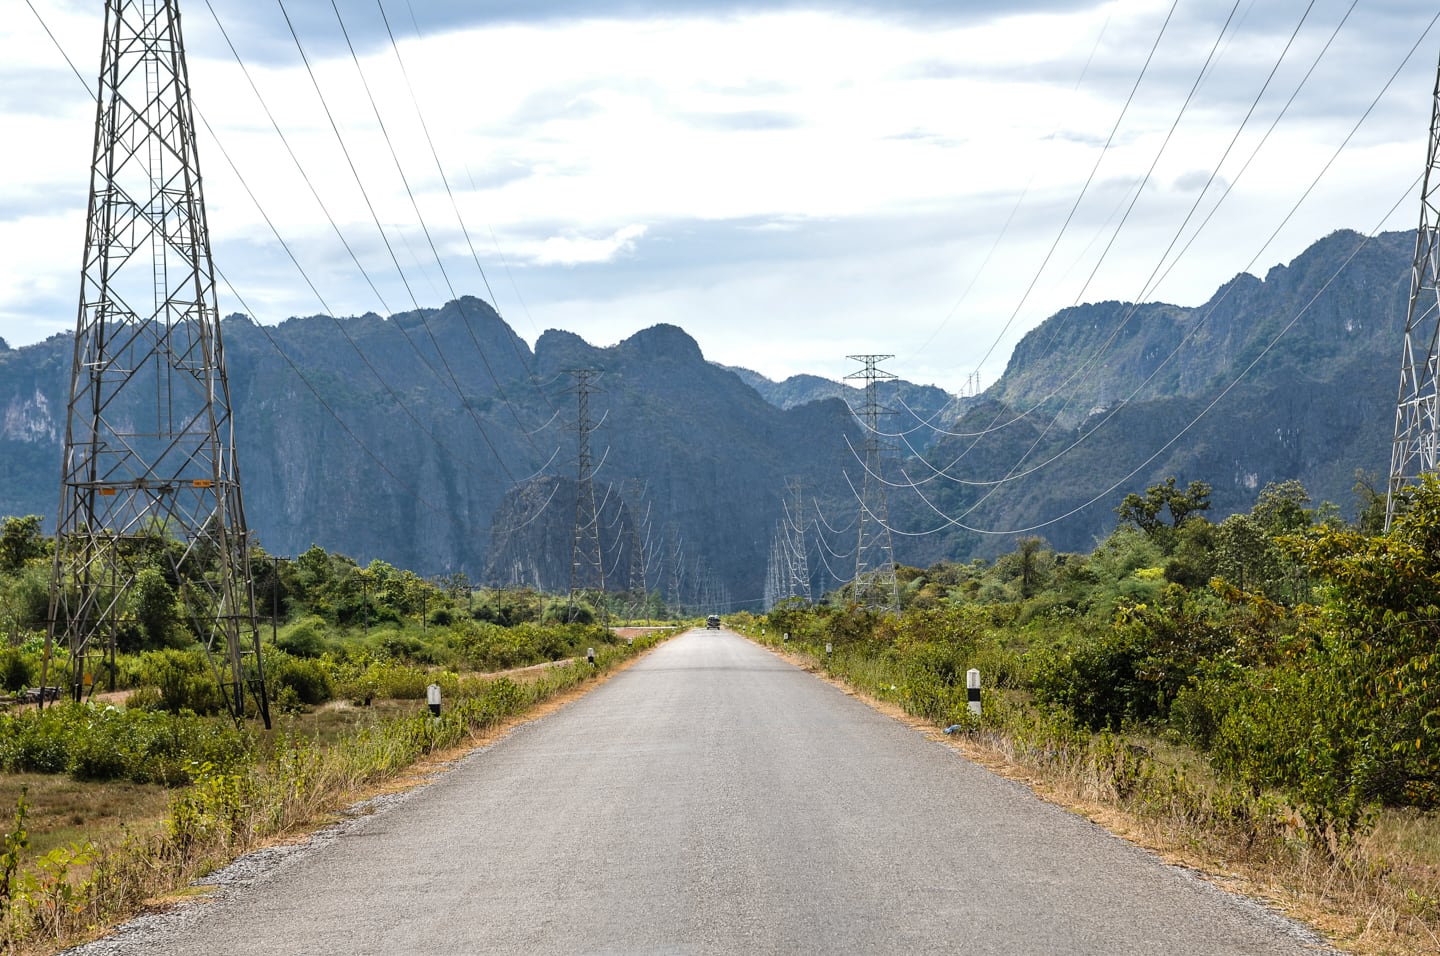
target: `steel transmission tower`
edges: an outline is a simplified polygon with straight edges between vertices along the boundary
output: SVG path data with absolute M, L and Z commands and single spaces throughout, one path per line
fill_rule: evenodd
M 578 435 L 576 507 L 572 544 L 572 561 L 567 619 L 573 622 L 576 616 L 577 597 L 587 589 L 599 592 L 602 603 L 605 584 L 600 534 L 599 515 L 594 492 L 593 467 L 590 445 L 590 436 L 596 425 L 590 414 L 590 395 L 597 390 L 595 383 L 601 373 L 595 369 L 573 369 L 568 371 L 575 381 L 572 391 L 577 395 L 577 417 L 574 429 Z
M 684 581 L 684 559 L 682 541 L 677 526 L 673 523 L 667 523 L 669 569 L 668 586 L 668 601 L 674 614 L 678 616 L 681 612 L 682 588 Z
M 233 716 L 245 714 L 247 687 L 268 727 L 269 722 L 231 412 L 179 13 L 174 0 L 107 2 L 80 298 L 74 347 L 53 571 L 46 667 L 58 641 L 69 651 L 69 690 L 76 700 L 94 688 L 95 666 L 123 633 L 154 625 L 139 618 L 147 596 L 174 607 L 174 597 L 208 653 Z
M 645 556 L 648 543 L 648 505 L 644 521 L 639 517 L 639 506 L 645 491 L 639 478 L 629 478 L 627 482 L 627 504 L 630 510 L 631 522 L 629 535 L 630 545 L 629 584 L 630 600 L 635 611 L 643 608 L 648 600 L 648 587 Z
M 791 574 L 789 548 L 787 540 L 787 529 L 782 521 L 777 521 L 771 544 L 767 565 L 766 577 L 762 599 L 764 608 L 769 609 L 774 607 L 789 596 L 786 592 L 786 586 Z
M 803 485 L 799 478 L 787 479 L 786 487 L 792 498 L 793 507 L 787 507 L 786 525 L 787 531 L 786 536 L 790 551 L 788 596 L 802 598 L 808 605 L 811 601 L 811 586 L 803 509 Z
M 859 518 L 853 597 L 856 604 L 888 613 L 898 612 L 899 603 L 891 534 L 889 529 L 885 487 L 880 478 L 884 454 L 888 449 L 879 432 L 879 416 L 885 412 L 878 400 L 878 381 L 896 379 L 895 375 L 878 368 L 878 363 L 894 356 L 890 355 L 850 355 L 849 359 L 864 363 L 864 369 L 847 375 L 846 379 L 864 380 L 865 402 L 862 420 L 866 433 L 865 454 L 865 473 Z
M 1400 490 L 1423 473 L 1434 473 L 1440 460 L 1440 409 L 1437 405 L 1437 365 L 1440 361 L 1436 335 L 1440 333 L 1440 243 L 1436 237 L 1440 224 L 1440 68 L 1437 67 L 1428 150 L 1421 194 L 1421 207 L 1403 345 L 1401 374 L 1387 498 L 1386 530 L 1391 526 Z

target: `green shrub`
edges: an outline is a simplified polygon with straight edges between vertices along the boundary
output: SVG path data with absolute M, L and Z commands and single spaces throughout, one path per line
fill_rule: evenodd
M 202 761 L 229 767 L 249 759 L 253 747 L 249 736 L 228 721 L 203 718 L 193 714 L 172 714 L 70 703 L 0 717 L 0 768 L 7 772 L 67 773 L 79 780 L 127 779 L 141 783 L 177 784 L 188 780 L 191 762 Z
M 1142 721 L 1158 714 L 1155 686 L 1141 675 L 1147 650 L 1136 631 L 1115 629 L 1083 641 L 1071 650 L 1058 650 L 1040 656 L 1033 686 L 1038 700 L 1065 708 L 1077 721 L 1093 730 L 1118 728 L 1127 721 Z
M 324 661 L 292 657 L 287 654 L 267 654 L 265 659 L 267 687 L 277 700 L 287 692 L 299 703 L 310 706 L 322 704 L 334 698 L 335 690 L 334 667 Z
M 29 687 L 34 677 L 34 670 L 26 654 L 17 648 L 7 648 L 0 652 L 0 686 L 6 691 L 13 693 Z
M 139 672 L 141 683 L 155 689 L 156 695 L 143 694 L 131 698 L 131 705 L 177 713 L 186 710 L 202 715 L 224 712 L 227 708 L 221 687 L 202 650 L 182 650 L 166 649 L 142 654 Z
M 289 626 L 278 638 L 274 645 L 293 657 L 304 658 L 319 658 L 331 648 L 327 635 L 328 628 L 322 618 L 311 615 Z
M 394 660 L 433 663 L 433 655 L 427 643 L 417 636 L 400 631 L 391 630 L 382 633 L 371 639 L 371 645 L 381 654 Z
M 56 705 L 41 711 L 27 709 L 17 714 L 0 715 L 0 767 L 9 772 L 62 773 L 68 763 L 69 737 L 73 729 L 60 715 L 67 705 Z

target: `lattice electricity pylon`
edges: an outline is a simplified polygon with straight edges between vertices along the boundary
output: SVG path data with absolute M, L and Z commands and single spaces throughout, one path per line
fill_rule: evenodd
M 808 605 L 812 595 L 803 509 L 803 485 L 799 478 L 787 479 L 786 486 L 790 496 L 786 518 L 787 540 L 790 551 L 788 596 L 802 598 Z
M 1436 472 L 1440 459 L 1440 404 L 1437 399 L 1437 365 L 1440 361 L 1437 339 L 1440 332 L 1440 227 L 1440 67 L 1437 67 L 1427 159 L 1421 194 L 1421 206 L 1402 354 L 1402 366 L 1388 489 L 1385 527 L 1388 531 L 1395 514 L 1400 491 L 1421 474 Z
M 594 384 L 601 373 L 595 369 L 571 369 L 566 372 L 576 380 L 572 390 L 577 396 L 577 418 L 573 428 L 578 435 L 576 509 L 572 543 L 572 559 L 567 620 L 573 622 L 577 614 L 577 597 L 588 590 L 599 593 L 602 605 L 605 586 L 598 510 L 595 499 L 590 437 L 597 423 L 590 417 L 590 395 L 598 390 Z
M 861 418 L 866 434 L 865 457 L 865 475 L 860 504 L 853 599 L 859 605 L 886 613 L 898 613 L 899 603 L 891 534 L 889 528 L 885 486 L 880 479 L 885 453 L 891 449 L 879 431 L 879 416 L 891 413 L 878 402 L 878 381 L 896 379 L 895 375 L 878 368 L 878 363 L 894 356 L 890 355 L 850 355 L 849 359 L 864 363 L 864 369 L 847 375 L 845 379 L 862 379 L 865 383 L 865 405 Z
M 233 717 L 246 713 L 246 687 L 269 726 L 241 490 L 180 21 L 174 0 L 108 0 L 106 12 L 81 290 L 74 347 L 52 581 L 46 669 L 58 640 L 69 648 L 69 691 L 76 700 L 94 689 L 95 666 L 107 651 L 112 655 L 119 635 L 168 625 L 176 599 L 207 653 Z
M 640 479 L 632 477 L 626 480 L 626 495 L 631 521 L 628 536 L 630 540 L 629 589 L 633 617 L 636 611 L 643 607 L 648 599 L 648 583 L 646 577 L 645 551 L 648 540 L 648 510 L 643 520 L 639 512 L 640 505 L 645 489 Z
M 786 584 L 789 578 L 789 551 L 786 539 L 787 534 L 784 521 L 777 521 L 768 556 L 765 582 L 762 599 L 764 609 L 771 609 L 789 596 L 786 592 Z
M 677 526 L 673 522 L 666 525 L 668 545 L 667 551 L 669 572 L 668 579 L 667 600 L 674 614 L 679 615 L 682 603 L 683 587 L 685 583 L 683 543 Z

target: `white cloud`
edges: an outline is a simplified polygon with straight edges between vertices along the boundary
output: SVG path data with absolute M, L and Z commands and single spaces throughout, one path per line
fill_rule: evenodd
M 1125 212 L 1218 32 L 1225 10 L 1197 8 L 1173 24 L 1083 202 L 1075 204 L 1170 7 L 1155 0 L 1115 0 L 1046 13 L 947 18 L 786 9 L 615 19 L 553 17 L 402 39 L 401 52 L 456 203 L 447 192 L 389 45 L 361 45 L 363 66 L 386 126 L 383 133 L 333 23 L 317 13 L 303 36 L 348 153 L 342 151 L 276 12 L 254 7 L 236 37 L 253 77 L 311 181 L 302 180 L 203 7 L 185 18 L 194 97 L 220 138 L 200 142 L 217 262 L 265 322 L 323 308 L 290 265 L 219 148 L 223 146 L 332 309 L 343 314 L 410 308 L 409 295 L 442 299 L 451 293 L 428 251 L 434 241 L 457 293 L 487 294 L 470 254 L 472 243 L 503 311 L 527 337 L 548 326 L 603 330 L 614 339 L 659 320 L 684 325 L 712 356 L 773 374 L 843 370 L 845 349 L 897 353 L 896 373 L 957 386 L 982 359 L 991 382 L 1021 333 L 1076 299 L 1155 297 L 1194 304 L 1253 260 L 1260 272 L 1337 227 L 1372 228 L 1418 172 L 1423 160 L 1434 62 L 1417 56 L 1351 146 L 1268 249 L 1266 243 L 1434 14 L 1422 3 L 1394 0 L 1377 14 L 1358 8 L 1288 116 L 1242 178 L 1240 167 L 1349 4 L 1320 0 L 1221 175 L 1236 190 L 1175 267 L 1162 258 L 1302 11 L 1253 9 L 1221 52 L 1132 212 Z M 0 189 L 0 241 L 24 255 L 0 257 L 1 333 L 18 345 L 52 322 L 55 297 L 76 282 L 93 106 L 26 10 L 0 40 L 0 74 L 6 89 L 43 88 L 45 109 L 0 96 L 13 150 Z M 84 6 L 36 2 L 83 73 L 96 64 L 100 14 Z M 312 187 L 369 274 L 361 276 L 312 194 Z M 47 224 L 42 242 L 26 242 L 38 222 L 71 224 L 71 240 Z M 410 282 L 405 289 L 374 222 L 378 219 Z M 1213 186 L 1179 245 L 1220 196 Z M 1390 228 L 1412 227 L 1415 210 L 1403 205 Z M 397 174 L 386 136 L 399 154 L 410 192 Z M 431 235 L 421 233 L 411 194 Z
M 521 243 L 513 252 L 539 265 L 572 265 L 602 263 L 630 253 L 634 248 L 638 239 L 645 235 L 646 227 L 639 225 L 628 225 L 616 231 L 607 237 L 561 236 L 552 236 L 535 243 Z

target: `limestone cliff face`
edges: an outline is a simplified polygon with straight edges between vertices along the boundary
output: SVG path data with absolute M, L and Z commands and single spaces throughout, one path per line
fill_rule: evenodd
M 1192 309 L 1160 303 L 1103 302 L 1064 309 L 1028 333 L 1014 349 L 1004 377 L 987 395 L 1019 409 L 1039 406 L 1072 427 L 1095 411 L 1123 402 L 1212 395 L 1254 362 L 1246 378 L 1256 382 L 1281 369 L 1294 369 L 1314 381 L 1331 381 L 1350 372 L 1350 360 L 1363 354 L 1378 364 L 1394 365 L 1398 382 L 1399 338 L 1408 295 L 1413 233 L 1388 233 L 1369 239 L 1345 230 L 1318 241 L 1288 265 L 1275 265 L 1262 280 L 1244 273 L 1222 286 L 1208 302 Z
M 0 411 L 0 435 L 5 439 L 18 442 L 55 444 L 64 425 L 63 420 L 55 413 L 50 399 L 37 387 L 27 395 L 15 395 Z
M 439 309 L 390 316 L 293 318 L 271 329 L 231 316 L 223 327 L 248 523 L 269 552 L 294 555 L 315 543 L 365 561 L 378 557 L 422 573 L 467 572 L 474 578 L 568 587 L 576 478 L 576 399 L 567 369 L 600 369 L 589 411 L 600 424 L 591 441 L 609 581 L 628 583 L 636 528 L 648 551 L 649 587 L 668 593 L 677 576 L 691 601 L 705 588 L 739 606 L 757 607 L 787 478 L 796 478 L 837 528 L 851 527 L 863 474 L 854 452 L 865 444 L 838 384 L 804 378 L 778 384 L 707 362 L 695 340 L 676 325 L 657 325 L 611 347 L 596 348 L 570 332 L 546 331 L 531 350 L 486 303 L 467 297 Z M 896 536 L 897 558 L 915 564 L 1007 550 L 1018 534 L 1040 534 L 1065 550 L 1087 549 L 1114 526 L 1113 508 L 1124 495 L 1170 475 L 1212 483 L 1215 517 L 1248 508 L 1264 483 L 1292 478 L 1348 510 L 1356 469 L 1386 473 L 1413 237 L 1390 233 L 1363 244 L 1354 233 L 1336 233 L 1261 279 L 1239 275 L 1201 307 L 1101 303 L 1064 310 L 1031 332 L 1017 347 L 1004 377 L 978 399 L 959 403 L 942 392 L 898 384 L 883 400 L 946 424 L 947 437 L 902 427 L 916 453 L 888 495 L 894 526 L 926 536 Z M 64 335 L 18 349 L 0 347 L 0 515 L 39 513 L 53 523 L 71 360 L 71 339 Z M 850 542 L 837 532 L 830 562 L 841 576 Z M 812 552 L 817 587 L 834 584 Z
M 474 579 L 521 580 L 551 589 L 568 587 L 575 509 L 576 401 L 568 368 L 602 369 L 590 414 L 601 424 L 591 439 L 610 581 L 629 587 L 633 527 L 642 520 L 649 540 L 672 542 L 686 563 L 679 576 L 746 601 L 760 598 L 771 534 L 781 513 L 785 478 L 795 476 L 836 508 L 849 496 L 836 465 L 858 438 L 844 404 L 835 401 L 788 411 L 769 404 L 734 374 L 708 363 L 693 339 L 675 325 L 649 328 L 610 348 L 595 348 L 569 332 L 547 331 L 533 353 L 483 301 L 466 299 L 426 313 L 348 318 L 304 317 L 263 329 L 241 315 L 222 323 L 248 525 L 271 554 L 297 554 L 315 543 L 366 561 L 377 557 L 422 573 L 465 571 Z M 70 339 L 61 335 L 44 344 L 0 352 L 0 514 L 40 513 L 53 522 L 69 375 Z M 560 489 L 538 517 L 525 510 L 538 489 Z M 659 589 L 659 566 L 652 557 L 650 589 Z
M 1213 485 L 1212 518 L 1247 509 L 1268 482 L 1299 478 L 1317 503 L 1328 499 L 1350 514 L 1357 471 L 1387 475 L 1414 234 L 1390 233 L 1370 239 L 1340 231 L 1318 242 L 1289 264 L 1273 267 L 1263 280 L 1241 274 L 1199 308 L 1107 302 L 1064 310 L 1030 332 L 1016 349 L 1005 374 L 955 431 L 985 433 L 981 438 L 945 438 L 926 457 L 953 477 L 980 482 L 1004 480 L 999 489 L 935 479 L 933 497 L 949 515 L 966 513 L 970 529 L 1040 534 L 1062 549 L 1085 550 L 1114 526 L 1114 509 L 1125 494 L 1172 475 Z M 929 553 L 1006 550 L 1016 535 L 979 534 L 951 527 L 926 543 Z

